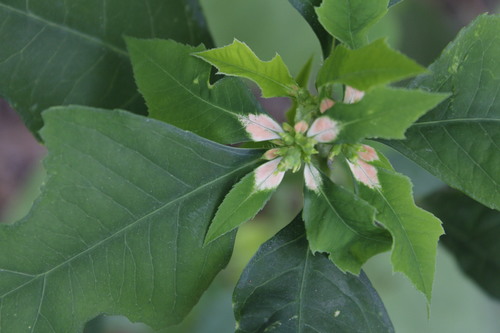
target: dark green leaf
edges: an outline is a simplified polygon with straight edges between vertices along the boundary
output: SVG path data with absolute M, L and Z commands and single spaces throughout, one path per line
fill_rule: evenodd
M 322 254 L 313 255 L 309 250 L 302 222 L 298 217 L 294 222 L 263 245 L 245 269 L 233 294 L 234 308 L 238 333 L 269 332 L 295 333 L 302 332 L 332 333 L 395 332 L 383 304 L 364 273 L 358 277 L 343 273 Z
M 389 7 L 393 6 L 393 5 L 397 4 L 403 0 L 390 0 L 389 3 Z
M 500 212 L 486 207 L 457 191 L 450 189 L 444 189 L 431 194 L 423 199 L 422 206 L 433 213 L 442 220 L 446 235 L 442 237 L 441 241 L 455 256 L 462 269 L 488 293 L 495 298 L 500 299 Z
M 386 84 L 406 78 L 414 76 L 425 71 L 425 69 L 412 60 L 395 50 L 391 49 L 385 39 L 380 39 L 370 44 L 357 50 L 351 50 L 341 45 L 336 48 L 333 53 L 325 62 L 318 75 L 317 82 L 318 87 L 326 84 L 335 83 L 340 83 L 348 85 L 360 90 L 367 90 L 374 86 L 379 85 Z
M 303 216 L 305 223 L 310 248 L 312 252 L 325 252 L 330 254 L 330 258 L 341 270 L 359 274 L 362 266 L 367 260 L 376 254 L 389 250 L 392 244 L 391 235 L 385 230 L 374 225 L 376 210 L 363 200 L 324 177 L 322 187 L 316 192 L 306 189 Z
M 422 115 L 442 101 L 448 95 L 431 93 L 419 90 L 412 90 L 383 87 L 377 87 L 370 91 L 357 103 L 351 104 L 336 103 L 335 106 L 327 111 L 328 115 L 336 120 L 340 121 L 341 130 L 339 135 L 338 140 L 350 143 L 355 143 L 364 138 L 385 138 L 404 139 L 406 129 Z
M 248 135 L 238 119 L 238 115 L 263 112 L 259 104 L 246 86 L 237 78 L 224 78 L 211 85 L 209 81 L 211 66 L 202 60 L 192 56 L 193 52 L 205 50 L 203 46 L 194 47 L 180 44 L 170 40 L 142 40 L 127 38 L 127 42 L 138 86 L 148 105 L 150 116 L 215 141 L 223 143 L 234 143 L 248 141 Z
M 438 60 L 430 68 L 432 74 L 422 76 L 416 79 L 413 86 L 436 92 L 452 92 L 453 96 L 430 112 L 407 131 L 407 141 L 387 143 L 453 187 L 459 189 L 478 201 L 491 208 L 500 209 L 500 62 L 498 61 L 500 52 L 500 17 L 483 15 L 477 19 L 460 33 L 454 42 L 449 45 Z
M 290 74 L 281 57 L 277 53 L 274 58 L 269 61 L 263 61 L 259 59 L 249 46 L 235 39 L 232 44 L 220 48 L 197 52 L 193 54 L 218 68 L 219 72 L 228 75 L 247 78 L 255 82 L 262 89 L 262 96 L 267 98 L 272 97 L 289 96 L 294 94 L 297 84 Z
M 334 37 L 353 49 L 363 46 L 367 41 L 365 34 L 367 29 L 375 23 L 386 14 L 389 0 L 323 0 L 321 7 L 316 9 L 319 20 L 323 27 Z
M 297 11 L 301 14 L 311 27 L 318 39 L 321 45 L 323 56 L 325 59 L 330 54 L 332 46 L 333 39 L 330 34 L 326 31 L 320 23 L 316 14 L 314 7 L 320 6 L 322 0 L 289 0 L 289 1 Z
M 177 129 L 167 124 L 125 112 L 92 109 L 80 107 L 60 107 L 44 112 L 45 126 L 41 133 L 49 151 L 45 164 L 49 177 L 40 197 L 27 217 L 16 225 L 0 227 L 0 331 L 22 333 L 81 332 L 85 322 L 101 313 L 126 315 L 133 321 L 141 321 L 156 329 L 177 323 L 187 314 L 214 277 L 226 264 L 231 254 L 232 236 L 225 237 L 207 247 L 202 247 L 206 230 L 218 204 L 233 182 L 251 169 L 260 156 L 251 151 L 222 146 Z
M 28 127 L 35 133 L 42 127 L 41 111 L 50 106 L 66 104 L 82 104 L 107 108 L 124 108 L 136 112 L 145 112 L 144 103 L 137 92 L 122 36 L 127 35 L 141 37 L 162 37 L 190 43 L 211 42 L 197 1 L 187 0 L 154 0 L 139 2 L 130 0 L 116 1 L 97 1 L 73 0 L 67 3 L 56 0 L 34 1 L 0 0 L 0 95 L 6 98 L 21 115 Z

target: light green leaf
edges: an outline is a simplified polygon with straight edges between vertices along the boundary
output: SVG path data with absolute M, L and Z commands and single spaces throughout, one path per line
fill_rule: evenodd
M 464 273 L 471 277 L 479 286 L 491 296 L 500 299 L 500 286 L 499 282 L 500 272 L 500 212 L 484 206 L 458 191 L 447 188 L 433 193 L 425 197 L 422 201 L 422 206 L 433 213 L 442 220 L 446 235 L 442 237 L 441 241 L 455 256 Z
M 319 21 L 314 8 L 320 6 L 322 0 L 288 0 L 291 5 L 299 12 L 308 23 L 316 35 L 320 43 L 322 49 L 323 57 L 327 58 L 331 51 L 332 47 L 333 39 L 330 34 L 326 31 Z
M 323 176 L 323 186 L 316 192 L 305 189 L 305 200 L 303 213 L 309 245 L 312 252 L 323 252 L 330 253 L 329 257 L 341 270 L 359 274 L 362 266 L 368 259 L 376 254 L 389 250 L 392 242 L 390 234 L 385 230 L 374 225 L 376 211 L 372 206 L 352 193 L 335 184 Z
M 325 333 L 380 332 L 394 332 L 394 328 L 378 295 L 363 271 L 359 277 L 344 273 L 337 268 L 322 254 L 312 255 L 307 242 L 302 221 L 298 218 L 262 246 L 245 269 L 238 283 L 233 296 L 234 310 L 237 323 L 236 333 L 249 333 L 266 332 L 289 333 L 310 332 Z
M 169 40 L 142 40 L 127 38 L 127 43 L 132 62 L 137 83 L 148 105 L 150 116 L 181 128 L 195 133 L 211 140 L 223 143 L 234 143 L 248 141 L 248 135 L 239 120 L 238 115 L 263 112 L 261 107 L 247 87 L 237 78 L 226 78 L 219 80 L 213 85 L 209 83 L 211 66 L 202 60 L 191 56 L 193 52 L 204 50 L 203 46 L 194 47 L 180 44 Z
M 460 33 L 454 42 L 449 45 L 438 60 L 430 68 L 432 74 L 421 76 L 412 85 L 430 91 L 449 91 L 453 93 L 451 98 L 434 109 L 408 130 L 407 135 L 408 141 L 387 143 L 451 186 L 460 190 L 488 207 L 500 210 L 500 64 L 499 60 L 500 48 L 500 16 L 482 15 Z
M 194 55 L 208 62 L 218 68 L 219 72 L 227 75 L 243 77 L 247 78 L 255 82 L 261 88 L 263 97 L 292 96 L 295 92 L 298 85 L 291 76 L 289 71 L 282 59 L 278 54 L 271 60 L 266 62 L 259 59 L 251 49 L 244 43 L 234 39 L 232 44 L 220 48 L 194 53 Z
M 417 75 L 425 71 L 425 69 L 412 60 L 397 51 L 390 48 L 385 39 L 380 39 L 368 45 L 356 50 L 351 50 L 341 45 L 336 48 L 333 53 L 325 62 L 318 75 L 317 82 L 318 87 L 328 84 L 335 83 L 342 83 L 363 91 L 367 90 L 378 85 L 386 84 Z
M 66 3 L 59 0 L 27 1 L 0 0 L 0 95 L 7 99 L 33 133 L 42 127 L 41 111 L 53 105 L 80 104 L 106 108 L 124 108 L 133 112 L 145 113 L 144 103 L 137 91 L 123 40 L 123 35 L 147 38 L 158 37 L 169 38 L 188 43 L 212 43 L 197 1 L 185 0 L 150 0 L 144 3 L 132 0 L 114 1 L 96 1 L 74 0 Z
M 49 176 L 40 197 L 27 217 L 13 226 L 0 226 L 0 331 L 22 333 L 81 332 L 86 321 L 101 313 L 126 315 L 134 322 L 143 322 L 156 329 L 177 323 L 188 313 L 215 276 L 226 264 L 231 254 L 232 236 L 222 238 L 211 246 L 203 247 L 204 235 L 218 203 L 234 181 L 253 167 L 259 157 L 252 151 L 232 148 L 216 144 L 163 123 L 126 112 L 74 107 L 60 107 L 44 112 L 45 126 L 41 132 L 49 151 L 45 164 Z
M 354 104 L 350 104 L 336 103 L 334 107 L 328 110 L 327 113 L 330 117 L 340 121 L 341 130 L 338 139 L 340 141 L 350 143 L 355 143 L 365 138 L 381 138 L 404 139 L 406 129 L 421 116 L 446 98 L 448 94 L 443 94 L 431 93 L 419 90 L 411 90 L 383 87 L 377 87 L 370 91 L 358 102 Z
M 408 178 L 394 171 L 385 157 L 378 153 L 380 159 L 365 163 L 361 169 L 373 182 L 374 186 L 368 187 L 361 181 L 359 191 L 359 195 L 378 210 L 376 218 L 392 235 L 393 243 L 391 259 L 394 271 L 404 273 L 425 296 L 430 304 L 435 267 L 436 253 L 438 239 L 443 232 L 440 221 L 430 213 L 419 208 L 415 205 L 412 194 L 412 184 Z M 374 176 L 370 169 L 373 165 L 377 169 Z
M 323 0 L 322 4 L 316 11 L 320 22 L 327 31 L 334 37 L 353 49 L 363 46 L 367 41 L 365 34 L 366 30 L 386 14 L 389 0 Z

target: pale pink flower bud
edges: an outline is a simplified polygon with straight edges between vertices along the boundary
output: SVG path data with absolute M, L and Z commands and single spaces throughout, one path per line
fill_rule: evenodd
M 336 139 L 340 129 L 337 122 L 330 118 L 326 116 L 321 117 L 316 119 L 311 126 L 306 136 L 313 138 L 319 142 L 325 143 L 327 142 L 331 142 Z
M 264 141 L 276 139 L 280 139 L 281 138 L 279 134 L 283 132 L 282 127 L 275 121 L 270 117 L 264 114 L 250 114 L 247 116 L 240 116 L 239 119 L 243 125 L 253 141 Z
M 268 150 L 264 153 L 263 158 L 267 160 L 272 160 L 278 157 L 279 156 L 278 153 L 280 149 L 278 148 L 273 148 Z
M 283 158 L 277 158 L 268 162 L 267 162 L 255 169 L 254 173 L 255 175 L 255 181 L 254 188 L 256 191 L 260 191 L 273 190 L 277 188 L 281 182 L 284 176 L 285 172 L 278 171 L 278 166 L 282 159 Z
M 362 145 L 363 150 L 358 153 L 359 158 L 360 158 L 365 161 L 368 162 L 379 160 L 378 154 L 377 153 L 374 148 L 371 147 L 367 145 Z
M 356 89 L 349 86 L 346 86 L 346 88 L 344 98 L 344 103 L 351 104 L 355 103 L 359 101 L 364 97 L 365 93 L 366 92 L 362 91 Z
M 326 98 L 322 100 L 320 104 L 320 112 L 323 113 L 327 110 L 334 106 L 335 104 L 336 103 L 332 100 L 328 98 Z
M 296 132 L 303 133 L 305 133 L 308 129 L 309 126 L 308 126 L 307 122 L 306 122 L 302 120 L 295 124 L 294 128 Z
M 304 168 L 304 174 L 305 184 L 308 189 L 317 192 L 320 188 L 322 184 L 322 179 L 320 173 L 314 166 L 310 164 L 306 164 Z

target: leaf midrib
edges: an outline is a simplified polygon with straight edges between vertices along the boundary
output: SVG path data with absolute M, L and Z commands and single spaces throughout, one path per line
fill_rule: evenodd
M 128 58 L 128 54 L 125 50 L 111 44 L 100 39 L 96 37 L 82 32 L 74 29 L 62 24 L 50 21 L 42 17 L 36 15 L 31 12 L 26 12 L 8 5 L 0 3 L 0 9 L 4 9 L 11 12 L 24 16 L 32 20 L 38 21 L 44 24 L 52 27 L 72 34 L 79 37 L 87 40 L 95 44 L 98 44 L 107 48 L 118 55 L 123 57 Z
M 232 175 L 254 164 L 261 159 L 259 158 L 227 173 L 206 183 L 199 187 L 159 207 L 137 219 L 137 220 L 120 229 L 114 233 L 108 236 L 79 253 L 74 255 L 63 262 L 48 270 L 42 273 L 38 274 L 28 281 L 24 281 L 21 285 L 12 290 L 0 295 L 0 300 L 34 281 L 42 277 L 45 278 L 46 276 L 71 262 L 88 253 L 127 231 L 135 227 L 148 218 L 173 204 L 183 200 L 188 197 Z

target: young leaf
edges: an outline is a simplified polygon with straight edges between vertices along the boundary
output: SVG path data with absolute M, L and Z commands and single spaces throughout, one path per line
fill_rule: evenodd
M 232 44 L 224 47 L 195 53 L 192 54 L 208 62 L 218 68 L 219 72 L 227 75 L 243 77 L 247 78 L 255 82 L 261 88 L 263 97 L 289 96 L 294 94 L 298 85 L 291 76 L 288 69 L 279 55 L 277 55 L 271 60 L 266 62 L 259 59 L 251 49 L 244 43 L 234 39 Z
M 322 254 L 313 255 L 309 249 L 301 219 L 298 218 L 261 247 L 245 269 L 238 283 L 233 296 L 235 317 L 237 321 L 237 333 L 277 332 L 282 333 L 308 332 L 327 333 L 336 332 L 341 333 L 364 332 L 394 332 L 394 328 L 378 295 L 363 271 L 359 277 L 344 273 L 338 269 Z
M 150 0 L 146 3 L 133 0 L 112 1 L 72 2 L 65 6 L 60 0 L 50 0 L 26 2 L 22 1 L 0 0 L 0 95 L 7 99 L 21 116 L 30 130 L 35 134 L 42 126 L 41 111 L 51 106 L 67 104 L 81 104 L 106 108 L 121 108 L 140 113 L 146 113 L 143 101 L 137 91 L 122 36 L 127 35 L 148 38 L 159 36 L 193 44 L 203 42 L 212 44 L 198 2 L 189 0 L 169 0 L 167 5 L 164 0 Z
M 22 333 L 80 332 L 86 321 L 102 313 L 127 315 L 131 321 L 140 321 L 156 329 L 177 323 L 188 313 L 215 276 L 228 263 L 232 246 L 232 236 L 225 237 L 208 247 L 203 247 L 203 239 L 216 205 L 234 181 L 253 167 L 260 156 L 253 151 L 236 149 L 216 144 L 163 123 L 121 111 L 100 110 L 80 107 L 60 107 L 44 112 L 45 126 L 41 132 L 49 151 L 45 164 L 49 177 L 40 197 L 27 217 L 16 225 L 0 226 L 0 331 Z
M 146 100 L 151 118 L 155 118 L 193 132 L 208 139 L 227 144 L 248 141 L 249 138 L 238 117 L 243 115 L 263 112 L 259 104 L 246 86 L 237 78 L 224 78 L 211 85 L 209 81 L 211 66 L 205 62 L 189 55 L 194 52 L 204 50 L 203 46 L 194 47 L 180 44 L 169 40 L 143 40 L 127 38 L 127 45 L 131 58 L 135 76 L 140 91 Z
M 440 221 L 430 213 L 418 208 L 413 201 L 412 190 L 412 184 L 408 178 L 394 171 L 387 160 L 379 152 L 369 158 L 360 157 L 358 161 L 350 164 L 355 177 L 360 181 L 359 195 L 378 210 L 376 220 L 382 224 L 392 235 L 393 243 L 391 259 L 394 271 L 403 273 L 407 275 L 416 288 L 422 292 L 430 304 L 435 266 L 437 243 L 440 236 L 443 232 Z
M 397 51 L 390 48 L 385 39 L 380 39 L 368 45 L 356 50 L 351 50 L 341 45 L 335 48 L 334 52 L 325 62 L 318 75 L 317 82 L 318 87 L 326 84 L 341 83 L 363 91 L 370 89 L 374 86 L 386 84 L 406 78 L 414 76 L 425 71 L 425 69 L 412 60 Z
M 457 36 L 456 40 L 448 46 L 441 56 L 429 69 L 433 73 L 417 78 L 412 85 L 429 91 L 449 91 L 453 93 L 450 99 L 434 109 L 408 130 L 407 135 L 408 141 L 387 143 L 453 187 L 462 191 L 488 207 L 500 210 L 500 62 L 498 61 L 500 52 L 500 40 L 497 35 L 500 28 L 500 16 L 483 15 L 477 19 Z
M 446 235 L 442 237 L 441 241 L 455 256 L 464 273 L 471 277 L 479 286 L 491 296 L 500 299 L 500 286 L 499 282 L 500 270 L 500 211 L 489 209 L 460 192 L 448 188 L 433 193 L 425 197 L 422 201 L 422 206 L 432 212 L 442 220 Z
M 305 223 L 309 245 L 312 252 L 324 252 L 329 253 L 330 260 L 334 262 L 341 270 L 359 274 L 362 266 L 368 259 L 376 254 L 389 250 L 391 246 L 391 236 L 387 231 L 374 225 L 376 210 L 366 202 L 350 192 L 335 184 L 323 176 L 323 186 L 319 188 L 317 192 L 306 189 L 303 216 Z
M 277 167 L 282 158 L 278 158 L 262 165 L 252 172 L 247 175 L 231 189 L 218 209 L 208 231 L 205 242 L 207 244 L 236 228 L 241 224 L 254 217 L 264 206 L 276 189 L 283 178 L 285 172 L 278 172 Z
M 378 87 L 366 93 L 359 102 L 352 104 L 336 103 L 334 107 L 328 110 L 326 114 L 340 122 L 342 129 L 339 135 L 339 140 L 350 143 L 354 143 L 365 138 L 381 138 L 404 139 L 406 129 L 421 116 L 429 110 L 445 99 L 449 95 L 443 94 L 431 93 L 419 90 L 410 90 L 385 87 Z
M 363 46 L 367 41 L 365 34 L 366 30 L 386 14 L 389 0 L 323 0 L 322 5 L 316 10 L 319 20 L 325 29 L 334 37 L 353 49 Z
M 327 31 L 323 27 L 320 23 L 317 16 L 315 11 L 315 7 L 320 6 L 322 0 L 288 0 L 293 6 L 303 17 L 308 23 L 316 35 L 320 43 L 322 49 L 323 57 L 327 58 L 331 51 L 333 39 Z

